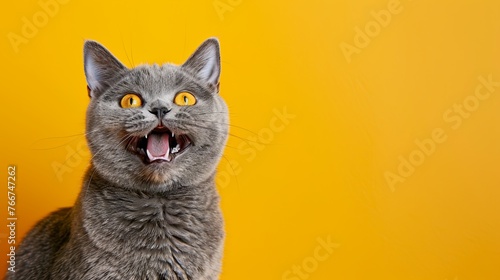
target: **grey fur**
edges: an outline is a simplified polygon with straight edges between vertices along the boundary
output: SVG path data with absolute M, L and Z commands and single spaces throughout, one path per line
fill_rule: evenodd
M 227 139 L 228 127 L 227 107 L 218 93 L 220 68 L 219 45 L 217 39 L 209 39 L 182 65 L 143 65 L 128 70 L 101 45 L 93 41 L 86 41 L 84 48 L 85 70 L 91 98 L 87 113 L 87 140 L 92 156 L 91 164 L 85 176 L 80 194 L 74 207 L 61 209 L 41 220 L 27 235 L 18 249 L 15 272 L 7 272 L 7 279 L 212 279 L 218 279 L 220 273 L 224 234 L 218 196 L 214 182 L 215 172 Z M 149 111 L 159 107 L 171 110 L 162 119 L 164 125 L 177 134 L 187 133 L 193 144 L 170 162 L 146 164 L 136 155 L 125 149 L 130 136 L 144 136 L 159 124 L 159 118 Z M 121 96 L 130 92 L 139 93 L 144 101 L 141 108 L 124 109 L 119 106 Z M 181 91 L 189 91 L 198 98 L 194 106 L 178 106 L 173 103 L 174 95 Z

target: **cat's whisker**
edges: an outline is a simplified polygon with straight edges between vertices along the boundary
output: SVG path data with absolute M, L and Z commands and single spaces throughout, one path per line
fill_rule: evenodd
M 71 143 L 83 136 L 80 136 L 76 137 L 76 138 L 65 143 L 60 145 L 47 148 L 30 148 L 33 150 L 41 151 L 45 150 L 49 150 L 56 149 L 67 146 Z
M 122 44 L 125 54 L 125 55 L 130 65 L 131 64 L 132 66 L 133 67 L 132 63 L 130 59 L 126 50 L 125 44 L 123 39 L 123 35 L 122 34 L 121 39 Z
M 130 40 L 130 55 L 132 62 L 132 66 L 134 67 L 136 66 L 133 53 L 133 40 Z
M 223 114 L 227 113 L 224 111 L 220 111 L 222 112 L 207 112 L 195 114 L 189 114 L 192 116 L 197 116 L 211 114 Z
M 252 134 L 256 135 L 258 134 L 250 130 L 240 126 L 229 123 L 221 122 L 212 121 L 208 120 L 197 119 L 196 121 L 199 122 L 209 123 L 225 125 L 232 127 L 234 127 L 248 132 Z M 188 119 L 189 120 L 184 119 L 177 119 L 175 120 L 182 121 L 191 121 Z M 194 116 L 194 114 L 190 115 L 193 116 Z
M 184 125 L 191 126 L 204 129 L 210 130 L 218 132 L 223 132 L 223 131 L 212 128 L 199 125 L 191 122 L 192 123 L 189 123 L 185 120 L 177 120 L 180 122 L 184 124 Z M 239 139 L 248 143 L 249 142 L 265 145 L 267 145 L 267 144 L 257 141 L 249 139 L 243 138 L 245 137 L 238 136 L 234 134 L 230 133 L 228 133 L 228 135 Z
M 228 133 L 228 135 L 239 139 L 247 143 L 249 142 L 263 145 L 269 145 L 262 142 L 254 140 L 249 139 L 239 136 L 236 135 L 231 133 Z
M 85 193 L 86 193 L 88 188 L 89 188 L 90 185 L 94 175 L 96 171 L 96 169 L 95 168 L 91 168 L 93 169 L 91 174 L 90 174 L 88 182 L 85 186 L 82 191 Z
M 201 122 L 207 122 L 217 124 L 227 125 L 228 126 L 240 129 L 250 133 L 254 135 L 258 135 L 258 134 L 250 130 L 240 126 L 228 123 L 218 122 L 205 120 L 201 120 Z
M 235 171 L 231 163 L 227 157 L 223 154 L 222 157 L 228 164 L 232 171 L 233 177 L 235 178 L 236 182 L 236 188 L 239 193 L 239 182 Z
M 59 136 L 42 138 L 34 141 L 31 145 L 32 146 L 33 146 L 42 141 L 54 139 L 75 138 L 71 140 L 60 145 L 47 148 L 30 148 L 33 150 L 48 150 L 60 148 L 68 145 L 76 140 L 89 135 L 92 133 L 96 133 L 101 131 L 101 129 L 94 129 L 96 130 L 92 131 L 81 133 L 65 136 Z
M 240 149 L 236 147 L 230 146 L 226 144 L 225 147 L 237 150 L 241 150 Z
M 52 139 L 56 139 L 69 138 L 73 137 L 82 136 L 86 134 L 84 133 L 79 133 L 77 134 L 70 135 L 64 136 L 58 136 L 42 138 L 38 139 L 33 142 L 33 144 L 35 144 L 40 141 Z

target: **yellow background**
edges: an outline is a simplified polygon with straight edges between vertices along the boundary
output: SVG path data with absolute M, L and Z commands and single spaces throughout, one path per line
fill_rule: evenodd
M 129 67 L 143 63 L 183 62 L 205 38 L 215 36 L 220 39 L 222 51 L 221 93 L 229 105 L 233 126 L 218 180 L 227 232 L 222 279 L 410 279 L 427 280 L 500 279 L 500 190 L 499 164 L 500 151 L 500 87 L 495 86 L 489 97 L 474 103 L 475 89 L 480 86 L 479 77 L 500 81 L 500 1 L 492 1 L 369 0 L 361 1 L 267 1 L 263 0 L 149 1 L 123 1 L 69 0 L 43 22 L 43 9 L 37 1 L 9 1 L 1 11 L 0 27 L 1 83 L 2 179 L 7 181 L 7 164 L 17 164 L 17 236 L 18 242 L 36 221 L 57 208 L 73 204 L 90 157 L 84 143 L 84 116 L 88 100 L 82 62 L 82 46 L 85 39 L 99 40 Z M 387 171 L 400 176 L 398 168 L 411 154 L 419 164 L 412 173 L 390 187 L 385 177 Z M 430 138 L 437 127 L 446 135 L 446 141 L 435 144 L 435 150 L 422 158 L 415 141 Z M 443 116 L 465 100 L 474 108 L 458 127 Z M 34 15 L 40 26 L 17 48 L 10 41 L 8 34 L 21 36 L 25 18 L 32 23 Z M 6 270 L 6 226 L 0 226 L 1 270 Z M 322 249 L 320 240 L 336 243 L 334 250 L 322 251 L 321 260 L 315 252 Z M 383 25 L 375 21 L 376 14 L 393 9 Z M 340 48 L 348 44 L 356 48 L 356 53 L 346 56 Z M 284 111 L 294 116 L 281 123 L 276 114 Z M 0 206 L 0 223 L 6 223 L 7 209 Z M 371 34 L 368 40 L 359 39 L 358 29 Z M 7 190 L 0 191 L 1 205 L 6 205 Z M 301 270 L 301 275 L 293 273 L 294 266 Z

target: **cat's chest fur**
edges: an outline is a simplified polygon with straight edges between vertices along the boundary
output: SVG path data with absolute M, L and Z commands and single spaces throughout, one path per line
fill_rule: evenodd
M 83 261 L 82 272 L 91 267 L 93 275 L 82 274 L 82 278 L 108 279 L 216 279 L 220 269 L 216 264 L 221 255 L 223 234 L 221 217 L 218 204 L 218 197 L 209 186 L 197 186 L 197 189 L 183 189 L 162 194 L 155 194 L 124 190 L 120 188 L 105 186 L 106 182 L 96 180 L 83 193 L 75 209 L 77 217 L 75 227 L 80 228 L 70 242 L 78 246 L 70 246 L 72 252 L 66 252 L 70 258 L 81 253 Z

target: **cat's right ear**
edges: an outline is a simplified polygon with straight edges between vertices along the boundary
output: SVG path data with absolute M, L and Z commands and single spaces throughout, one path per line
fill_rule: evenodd
M 94 41 L 85 41 L 84 48 L 84 67 L 86 78 L 89 96 L 94 97 L 106 90 L 118 76 L 121 73 L 128 69 L 117 59 L 102 45 Z

